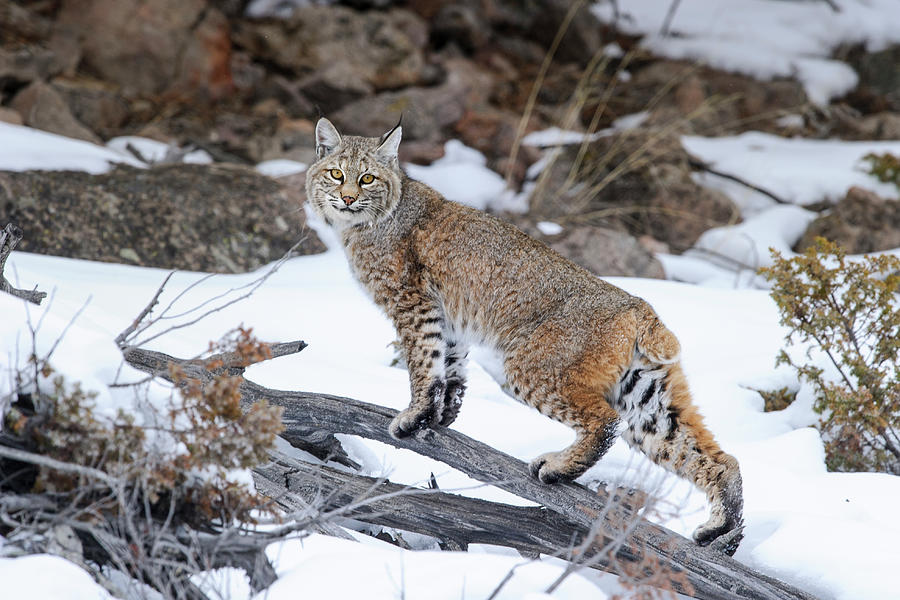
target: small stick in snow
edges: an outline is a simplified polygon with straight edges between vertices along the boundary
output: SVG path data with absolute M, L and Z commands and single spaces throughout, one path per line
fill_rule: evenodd
M 8 223 L 0 233 L 0 291 L 8 293 L 33 303 L 39 305 L 47 295 L 46 292 L 40 292 L 36 290 L 26 290 L 13 287 L 7 280 L 4 275 L 4 271 L 7 259 L 12 251 L 21 240 L 23 236 L 23 231 L 18 226 Z
M 729 180 L 733 181 L 768 197 L 779 204 L 788 205 L 792 204 L 769 191 L 734 175 L 719 171 L 713 168 L 708 164 L 692 157 L 689 160 L 689 166 Z

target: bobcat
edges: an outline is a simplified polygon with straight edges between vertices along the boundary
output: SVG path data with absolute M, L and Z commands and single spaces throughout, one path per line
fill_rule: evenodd
M 562 451 L 544 454 L 530 462 L 531 473 L 545 483 L 575 479 L 602 457 L 614 441 L 620 420 L 625 421 L 624 439 L 656 463 L 688 479 L 707 494 L 712 516 L 692 534 L 701 546 L 742 524 L 742 482 L 737 461 L 719 448 L 694 406 L 679 362 L 680 344 L 645 301 L 601 280 L 505 222 L 481 212 L 447 200 L 426 185 L 406 176 L 399 166 L 398 151 L 402 130 L 399 124 L 380 138 L 341 136 L 329 120 L 321 118 L 316 125 L 317 157 L 306 173 L 307 198 L 316 213 L 339 234 L 353 272 L 396 327 L 408 364 L 412 401 L 390 424 L 390 434 L 401 439 L 422 428 L 451 425 L 459 412 L 465 388 L 464 364 L 470 343 L 491 346 L 502 355 L 508 387 L 518 399 L 577 431 L 576 441 Z

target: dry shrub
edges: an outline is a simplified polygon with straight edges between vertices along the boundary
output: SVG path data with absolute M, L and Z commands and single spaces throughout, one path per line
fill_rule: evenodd
M 892 183 L 900 189 L 900 157 L 889 153 L 880 154 L 870 153 L 863 157 L 863 161 L 868 163 L 867 173 L 875 177 L 880 181 L 884 183 Z
M 102 565 L 109 565 L 157 589 L 166 598 L 188 597 L 191 576 L 217 562 L 215 546 L 193 547 L 191 540 L 198 535 L 213 536 L 254 524 L 254 516 L 266 513 L 270 502 L 246 485 L 234 472 L 263 463 L 282 429 L 281 408 L 261 402 L 244 412 L 240 404 L 240 377 L 229 374 L 220 359 L 200 361 L 210 375 L 204 382 L 186 376 L 182 367 L 170 366 L 168 374 L 177 387 L 169 406 L 142 425 L 122 409 L 110 417 L 97 410 L 96 395 L 54 373 L 51 367 L 32 357 L 36 370 L 53 385 L 32 394 L 21 393 L 6 413 L 0 443 L 41 458 L 30 463 L 0 459 L 0 498 L 5 494 L 40 495 L 56 504 L 55 512 L 44 507 L 1 515 L 0 535 L 37 539 L 58 523 L 69 523 L 84 544 L 84 556 L 98 580 L 103 578 Z M 269 347 L 254 338 L 250 330 L 237 329 L 227 341 L 211 346 L 210 350 L 228 353 L 229 364 L 250 364 L 271 355 Z M 46 551 L 35 546 L 30 551 Z
M 813 384 L 817 395 L 814 407 L 822 416 L 819 426 L 823 434 L 829 469 L 840 471 L 877 471 L 900 474 L 900 310 L 897 303 L 900 286 L 900 258 L 891 255 L 871 256 L 850 260 L 838 245 L 818 237 L 815 246 L 789 260 L 774 251 L 775 264 L 760 271 L 773 285 L 771 294 L 781 312 L 781 323 L 790 329 L 785 341 L 808 344 L 825 355 L 836 371 L 837 378 L 830 377 L 807 356 L 807 361 L 795 359 L 782 350 L 776 362 L 793 366 L 799 375 Z

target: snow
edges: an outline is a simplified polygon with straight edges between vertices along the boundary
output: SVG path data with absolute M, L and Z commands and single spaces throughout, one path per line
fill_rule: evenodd
M 536 224 L 539 231 L 545 235 L 551 236 L 559 234 L 563 231 L 563 227 L 557 223 L 545 221 L 541 221 Z
M 272 159 L 257 164 L 256 169 L 261 173 L 273 177 L 279 177 L 296 174 L 305 171 L 308 166 L 304 163 L 297 161 L 286 159 Z
M 449 199 L 482 210 L 521 212 L 527 207 L 525 198 L 507 190 L 504 179 L 486 166 L 487 160 L 483 154 L 457 140 L 448 140 L 444 147 L 444 156 L 427 166 L 423 166 L 410 163 L 405 164 L 404 168 L 411 177 L 422 181 L 435 189 Z
M 891 598 L 898 592 L 892 567 L 900 562 L 900 515 L 894 506 L 900 493 L 899 477 L 869 473 L 827 473 L 809 387 L 773 361 L 785 337 L 774 304 L 764 290 L 755 289 L 751 270 L 738 282 L 734 272 L 712 264 L 702 250 L 745 261 L 765 256 L 765 245 L 788 249 L 811 215 L 801 206 L 767 206 L 758 201 L 754 214 L 733 228 L 713 230 L 703 236 L 694 255 L 662 258 L 666 267 L 697 275 L 703 285 L 614 277 L 608 280 L 649 301 L 682 342 L 684 368 L 698 407 L 723 448 L 739 459 L 744 480 L 746 537 L 734 558 L 826 599 Z M 348 396 L 397 409 L 406 406 L 409 390 L 406 371 L 392 366 L 394 329 L 354 281 L 342 252 L 334 247 L 324 254 L 289 259 L 248 299 L 194 325 L 155 339 L 148 346 L 178 356 L 194 356 L 239 323 L 252 328 L 261 339 L 276 341 L 303 339 L 310 345 L 303 352 L 250 367 L 246 376 L 264 386 Z M 97 401 L 103 411 L 129 405 L 128 388 L 110 388 L 111 382 L 141 378 L 141 374 L 124 367 L 112 338 L 132 321 L 162 281 L 165 271 L 15 252 L 6 269 L 15 286 L 53 290 L 53 299 L 36 308 L 3 294 L 0 305 L 0 395 L 12 390 L 11 371 L 23 365 L 32 346 L 27 323 L 40 324 L 36 340 L 39 353 L 47 353 L 66 330 L 50 361 L 58 372 L 99 394 Z M 488 546 L 466 553 L 400 550 L 368 539 L 359 544 L 316 535 L 271 546 L 280 578 L 261 600 L 303 596 L 396 598 L 401 589 L 412 598 L 485 598 L 513 565 L 522 564 L 499 597 L 538 598 L 560 571 L 558 560 L 527 561 Z M 469 369 L 469 390 L 455 429 L 523 460 L 566 446 L 573 437 L 571 430 L 508 398 L 491 376 L 491 356 L 474 352 Z M 707 516 L 704 496 L 618 441 L 603 459 L 580 479 L 587 485 L 616 482 L 660 493 L 669 511 L 652 518 L 687 536 Z M 506 502 L 528 503 L 416 454 L 352 436 L 340 436 L 350 454 L 368 474 L 387 475 L 400 484 L 422 484 L 433 472 L 441 489 Z M 79 568 L 53 556 L 0 560 L 3 594 L 40 597 L 107 598 L 88 578 Z M 479 185 L 500 192 L 502 180 L 487 178 L 484 157 L 459 143 L 448 143 L 446 158 L 414 174 L 472 202 L 491 205 Z M 802 205 L 806 184 L 840 197 L 865 146 L 822 141 L 831 158 L 816 181 L 804 173 L 805 161 L 819 160 L 796 150 L 780 158 L 795 161 L 798 179 L 792 200 Z M 31 142 L 43 168 L 96 168 L 116 152 L 87 144 L 76 157 L 55 137 L 7 125 L 3 132 Z M 191 284 L 198 285 L 178 300 L 175 313 L 257 279 L 263 271 L 242 275 L 175 274 L 159 303 L 164 307 Z M 690 139 L 695 149 L 721 144 L 714 156 L 721 168 L 742 169 L 739 154 L 755 152 L 744 136 L 719 140 Z M 613 592 L 604 579 L 584 572 L 568 579 L 553 598 L 602 597 Z M 226 589 L 237 599 L 250 595 L 241 574 L 224 570 L 197 580 L 206 588 Z M 757 389 L 776 389 L 786 385 L 799 390 L 797 401 L 784 411 L 765 413 Z M 737 171 L 785 194 L 790 165 L 772 161 L 770 171 Z M 0 168 L 22 165 L 21 155 L 3 150 Z M 69 582 L 65 592 L 40 591 L 35 581 L 50 591 L 56 582 Z M 774 152 L 780 141 L 770 136 L 757 138 Z M 40 579 L 27 569 L 33 569 L 61 575 Z M 166 392 L 159 389 L 145 401 L 160 401 Z
M 152 164 L 171 161 L 176 157 L 181 157 L 174 162 L 182 162 L 192 164 L 209 164 L 213 162 L 211 155 L 203 149 L 186 152 L 175 144 L 169 144 L 155 140 L 138 136 L 120 136 L 110 139 L 105 146 L 127 155 L 135 155 L 128 147 L 135 149 L 147 164 Z
M 21 171 L 34 169 L 55 170 L 79 170 L 95 174 L 106 173 L 114 163 L 123 163 L 135 166 L 144 166 L 141 162 L 131 155 L 88 142 L 72 139 L 26 127 L 0 122 L 0 163 L 4 170 Z
M 840 10 L 834 11 L 826 1 L 742 0 L 684 0 L 679 4 L 669 27 L 669 35 L 660 35 L 672 0 L 631 0 L 617 5 L 620 16 L 616 26 L 625 33 L 645 36 L 640 44 L 657 55 L 675 59 L 696 60 L 716 68 L 741 73 L 762 80 L 778 78 L 795 78 L 802 83 L 810 100 L 817 104 L 826 104 L 832 99 L 843 95 L 855 87 L 859 77 L 848 65 L 831 57 L 837 47 L 861 44 L 873 52 L 900 41 L 900 21 L 896 0 L 833 0 Z M 616 7 L 613 2 L 597 2 L 591 8 L 603 22 L 614 23 Z
M 92 579 L 88 573 L 74 564 L 60 557 L 43 554 L 10 559 L 0 558 L 0 579 L 4 598 L 28 598 L 32 600 L 112 600 L 112 596 Z
M 900 534 L 900 515 L 885 505 L 900 495 L 900 478 L 873 474 L 844 475 L 825 472 L 819 433 L 808 427 L 816 419 L 808 404 L 782 413 L 762 413 L 760 396 L 748 388 L 772 386 L 774 357 L 785 333 L 778 325 L 775 308 L 765 291 L 700 287 L 666 281 L 615 278 L 610 281 L 649 300 L 682 341 L 686 372 L 702 414 L 723 446 L 741 461 L 746 497 L 747 536 L 736 558 L 827 598 L 889 597 L 894 585 L 890 572 L 873 568 L 869 553 L 847 552 L 846 548 L 877 547 L 882 551 L 877 564 L 900 561 L 900 550 L 887 542 Z M 399 409 L 407 403 L 408 383 L 405 371 L 391 366 L 393 329 L 353 281 L 341 252 L 332 250 L 324 254 L 290 259 L 250 299 L 190 328 L 157 339 L 150 346 L 178 355 L 194 354 L 239 322 L 252 327 L 261 338 L 272 340 L 304 339 L 310 346 L 301 353 L 251 367 L 247 376 L 263 385 L 345 395 Z M 56 285 L 56 297 L 50 308 L 31 307 L 33 321 L 46 312 L 39 343 L 46 345 L 69 321 L 91 290 L 92 300 L 56 350 L 53 361 L 59 371 L 101 391 L 120 364 L 111 339 L 142 307 L 164 276 L 157 270 L 17 253 L 11 259 L 22 285 Z M 440 577 L 440 589 L 454 589 L 457 598 L 464 578 L 468 597 L 483 598 L 484 587 L 500 578 L 509 564 L 493 557 L 461 558 L 449 553 L 404 554 L 404 559 L 360 547 L 353 552 L 298 552 L 300 575 L 289 569 L 271 593 L 285 595 L 312 577 L 322 583 L 340 569 L 367 574 L 357 579 L 372 586 L 372 594 L 392 594 L 386 569 L 397 582 L 399 564 L 406 564 L 410 591 Z M 476 358 L 471 363 L 467 401 L 454 428 L 524 460 L 568 444 L 572 431 L 507 398 Z M 663 523 L 685 535 L 706 518 L 705 498 L 684 483 L 668 477 L 620 441 L 581 480 L 593 486 L 604 480 L 664 490 L 666 502 L 680 508 L 679 515 Z M 422 484 L 433 471 L 442 489 L 473 488 L 477 483 L 445 465 L 371 441 L 341 436 L 369 474 L 386 474 L 399 483 Z M 18 343 L 20 362 L 29 344 L 20 302 L 4 297 L 1 335 L 3 371 L 7 373 Z M 182 308 L 252 280 L 259 274 L 218 276 L 205 281 L 181 303 Z M 163 306 L 201 274 L 177 274 L 160 301 Z M 510 495 L 490 487 L 475 487 L 464 494 L 510 502 Z M 531 593 L 545 589 L 545 574 L 528 582 Z M 348 373 L 347 350 L 352 347 L 353 367 Z M 85 343 L 96 358 L 83 360 Z M 357 580 L 342 583 L 351 589 Z
M 805 205 L 824 201 L 835 202 L 843 197 L 851 186 L 866 187 L 885 197 L 898 198 L 898 189 L 894 185 L 880 182 L 864 171 L 865 164 L 860 160 L 868 153 L 890 153 L 900 155 L 900 141 L 864 141 L 818 140 L 798 138 L 786 138 L 759 132 L 747 132 L 739 135 L 714 138 L 683 136 L 682 143 L 688 152 L 707 163 L 715 170 L 739 177 L 766 190 L 791 203 Z
M 552 595 L 541 593 L 563 572 L 563 567 L 524 560 L 520 557 L 483 554 L 431 551 L 410 551 L 376 540 L 359 543 L 316 534 L 301 540 L 291 540 L 270 546 L 268 553 L 281 577 L 267 590 L 257 595 L 254 600 L 293 600 L 301 589 L 305 597 L 326 598 L 364 598 L 372 600 L 393 600 L 404 597 L 437 600 L 481 599 L 489 597 L 507 573 L 515 567 L 514 576 L 505 584 L 496 598 L 510 600 L 539 600 L 553 598 L 557 600 L 606 599 L 606 595 L 581 574 L 576 573 L 567 578 Z

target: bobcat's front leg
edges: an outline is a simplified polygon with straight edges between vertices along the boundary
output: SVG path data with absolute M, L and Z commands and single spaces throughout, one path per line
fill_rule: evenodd
M 447 391 L 445 360 L 447 353 L 447 345 L 442 330 L 442 315 L 436 303 L 427 297 L 416 295 L 410 298 L 404 309 L 393 316 L 405 354 L 410 379 L 411 395 L 410 405 L 393 419 L 390 425 L 390 434 L 397 439 L 409 436 L 418 430 L 435 426 L 444 420 L 445 395 Z
M 446 344 L 445 371 L 446 375 L 446 387 L 443 408 L 440 422 L 440 426 L 449 426 L 456 418 L 460 410 L 466 387 L 465 382 L 465 365 L 468 349 L 465 345 L 452 339 L 447 339 Z

